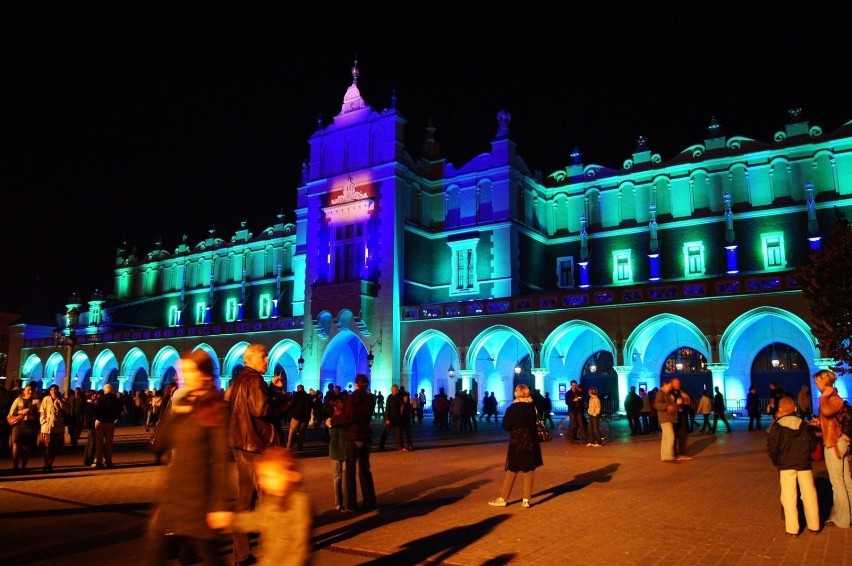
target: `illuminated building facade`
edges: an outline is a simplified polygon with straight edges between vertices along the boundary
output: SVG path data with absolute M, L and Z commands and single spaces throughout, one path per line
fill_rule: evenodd
M 704 140 L 664 162 L 641 137 L 633 154 L 618 169 L 584 163 L 577 149 L 564 169 L 545 176 L 529 169 L 511 138 L 509 113 L 499 111 L 490 150 L 458 168 L 445 160 L 430 126 L 417 159 L 403 145 L 404 120 L 395 105 L 376 111 L 360 96 L 357 66 L 339 113 L 310 137 L 293 223 L 284 222 L 282 213 L 271 227 L 253 235 L 244 222 L 227 242 L 211 233 L 194 246 L 185 239 L 172 253 L 161 248 L 139 256 L 123 247 L 117 251 L 114 294 L 68 304 L 82 310 L 70 372 L 73 384 L 96 388 L 112 380 L 122 389 L 157 387 L 174 378 L 179 350 L 203 347 L 217 360 L 221 388 L 240 370 L 245 345 L 259 340 L 270 347 L 269 377 L 284 371 L 290 390 L 299 383 L 324 390 L 329 382 L 348 387 L 356 373 L 370 373 L 373 389 L 387 391 L 394 382 L 432 396 L 440 388 L 495 392 L 501 402 L 510 401 L 514 383 L 525 382 L 558 399 L 574 378 L 622 401 L 630 386 L 654 388 L 663 376 L 679 376 L 693 395 L 718 385 L 730 402 L 743 400 L 751 382 L 767 397 L 769 379 L 795 390 L 817 369 L 828 366 L 810 330 L 808 309 L 792 273 L 830 228 L 835 209 L 852 209 L 852 121 L 827 134 L 794 111 L 772 142 L 725 136 L 714 119 Z M 20 370 L 22 381 L 62 381 L 66 363 L 50 337 L 26 340 Z

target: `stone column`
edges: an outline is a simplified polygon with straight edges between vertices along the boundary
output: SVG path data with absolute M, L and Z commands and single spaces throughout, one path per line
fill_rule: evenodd
M 729 364 L 725 363 L 711 363 L 707 365 L 707 369 L 711 371 L 713 384 L 714 387 L 718 386 L 725 396 L 725 374 L 729 367 Z
M 92 375 L 90 378 L 90 387 L 93 391 L 97 391 L 101 388 L 101 384 L 104 380 L 103 376 L 96 376 Z
M 118 376 L 118 380 L 119 384 L 118 388 L 118 392 L 123 392 L 128 391 L 127 385 L 130 380 L 130 376 Z
M 632 365 L 628 366 L 613 366 L 617 374 L 617 383 L 618 387 L 617 394 L 617 406 L 618 410 L 623 411 L 624 409 L 623 404 L 626 394 L 629 389 L 628 384 L 628 377 L 633 369 Z
M 535 368 L 530 370 L 534 377 L 535 388 L 543 395 L 545 390 L 544 388 L 546 375 L 549 373 L 549 370 L 542 368 Z
M 466 390 L 470 394 L 471 392 L 472 379 L 477 375 L 477 370 L 464 369 L 462 370 L 458 370 L 458 375 L 462 381 L 462 390 Z
M 231 377 L 227 376 L 221 376 L 220 374 L 219 381 L 219 388 L 223 390 L 227 391 L 228 388 L 231 380 Z

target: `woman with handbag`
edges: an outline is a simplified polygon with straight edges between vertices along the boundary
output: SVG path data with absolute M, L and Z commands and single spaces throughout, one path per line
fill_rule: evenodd
M 44 464 L 43 471 L 47 473 L 53 471 L 53 463 L 57 454 L 62 452 L 64 445 L 65 428 L 63 408 L 63 402 L 57 384 L 52 384 L 48 390 L 48 396 L 42 399 L 39 411 L 41 442 L 44 447 Z
M 503 430 L 510 432 L 510 436 L 505 467 L 505 474 L 500 497 L 489 502 L 490 506 L 505 507 L 518 474 L 523 472 L 523 498 L 521 504 L 525 509 L 530 507 L 535 469 L 543 464 L 542 455 L 537 430 L 537 413 L 528 386 L 520 384 L 514 389 L 514 401 L 505 411 L 502 423 Z
M 30 453 L 34 450 L 38 431 L 38 414 L 39 402 L 34 393 L 35 387 L 30 383 L 22 391 L 21 395 L 13 402 L 7 417 L 7 420 L 12 427 L 11 440 L 12 445 L 13 473 L 23 472 L 26 468 Z

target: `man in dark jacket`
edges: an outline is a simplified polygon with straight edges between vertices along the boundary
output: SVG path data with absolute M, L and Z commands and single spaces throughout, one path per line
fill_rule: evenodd
M 718 420 L 721 420 L 727 426 L 727 433 L 731 433 L 732 431 L 731 427 L 727 420 L 725 415 L 726 409 L 723 396 L 720 391 L 718 386 L 716 385 L 713 406 L 714 415 L 713 428 L 713 432 L 716 432 Z
M 354 512 L 357 507 L 357 498 L 355 478 L 357 464 L 364 510 L 373 510 L 376 506 L 376 495 L 370 465 L 370 453 L 372 434 L 370 423 L 372 412 L 372 404 L 367 389 L 369 381 L 365 374 L 357 374 L 355 381 L 355 391 L 345 398 L 343 412 L 331 418 L 331 427 L 343 427 L 346 432 L 346 461 L 344 473 L 345 481 L 345 511 Z
M 631 433 L 631 436 L 639 435 L 642 431 L 640 417 L 640 412 L 642 408 L 642 399 L 636 392 L 636 387 L 631 385 L 630 390 L 625 399 L 624 406 Z
M 819 514 L 817 494 L 813 478 L 812 465 L 812 453 L 816 444 L 814 433 L 808 428 L 808 424 L 795 415 L 796 406 L 791 398 L 784 397 L 780 399 L 776 414 L 777 420 L 770 426 L 767 436 L 767 451 L 771 460 L 779 471 L 782 504 L 784 509 L 786 531 L 788 535 L 795 537 L 799 535 L 799 514 L 797 504 L 797 485 L 801 495 L 808 529 L 812 532 L 819 531 Z
M 569 413 L 569 426 L 566 438 L 567 442 L 574 442 L 577 438 L 578 431 L 582 430 L 582 423 L 584 408 L 582 393 L 578 388 L 578 384 L 576 380 L 571 380 L 570 384 L 570 388 L 567 392 L 565 398 Z
M 113 468 L 112 460 L 115 424 L 122 414 L 122 404 L 113 391 L 113 386 L 107 383 L 104 387 L 102 396 L 98 399 L 94 409 L 95 420 L 95 461 L 91 466 L 97 468 Z
M 262 375 L 267 371 L 269 363 L 267 346 L 261 344 L 249 344 L 243 355 L 245 367 L 233 381 L 226 395 L 230 405 L 231 444 L 237 466 L 238 484 L 234 512 L 248 511 L 253 508 L 257 498 L 257 487 L 254 472 L 258 457 L 268 446 L 280 445 L 279 429 L 274 423 L 277 417 L 273 408 L 277 400 L 273 399 Z M 250 552 L 248 533 L 233 533 L 233 548 L 235 564 L 253 564 L 254 558 Z M 283 377 L 279 375 L 273 378 L 272 383 L 277 390 L 283 383 Z
M 303 385 L 299 384 L 296 391 L 293 395 L 290 407 L 291 417 L 287 446 L 292 450 L 303 450 L 305 435 L 311 416 L 314 400 L 305 390 Z
M 379 451 L 384 451 L 387 438 L 390 431 L 393 427 L 397 425 L 398 417 L 400 413 L 400 403 L 401 397 L 399 393 L 399 387 L 396 385 L 392 385 L 391 392 L 386 398 L 384 415 L 383 416 L 385 426 L 381 435 L 379 445 Z

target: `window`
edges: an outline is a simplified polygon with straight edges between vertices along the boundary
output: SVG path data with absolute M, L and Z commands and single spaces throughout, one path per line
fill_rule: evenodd
M 361 278 L 361 265 L 366 253 L 366 243 L 364 235 L 364 223 L 333 226 L 332 238 L 331 271 L 335 282 L 348 281 Z
M 267 294 L 262 294 L 264 295 L 260 295 L 259 300 L 258 311 L 259 315 L 258 317 L 262 319 L 266 318 L 270 318 L 271 314 L 271 307 L 272 303 L 271 296 Z
M 688 242 L 683 245 L 684 263 L 684 277 L 696 277 L 703 276 L 705 272 L 704 251 L 704 247 L 702 242 Z
M 226 322 L 233 322 L 237 319 L 238 313 L 238 307 L 236 298 L 228 298 L 226 301 L 225 316 Z
M 575 286 L 574 279 L 574 266 L 573 257 L 561 257 L 557 259 L 557 282 L 559 288 L 572 288 Z
M 782 232 L 761 234 L 762 247 L 764 262 L 764 269 L 769 270 L 785 269 L 786 263 L 784 249 L 784 236 Z
M 177 305 L 169 306 L 168 317 L 168 327 L 174 327 L 180 325 L 179 316 L 179 311 Z
M 613 284 L 629 284 L 633 282 L 633 278 L 631 262 L 631 250 L 617 250 L 612 252 L 613 258 Z
M 195 316 L 195 324 L 204 324 L 206 321 L 207 304 L 203 302 L 198 302 L 200 303 L 196 303 Z
M 451 261 L 451 272 L 450 295 L 478 293 L 479 288 L 476 273 L 476 248 L 479 238 L 475 238 L 458 241 L 447 242 L 451 249 L 452 256 Z

